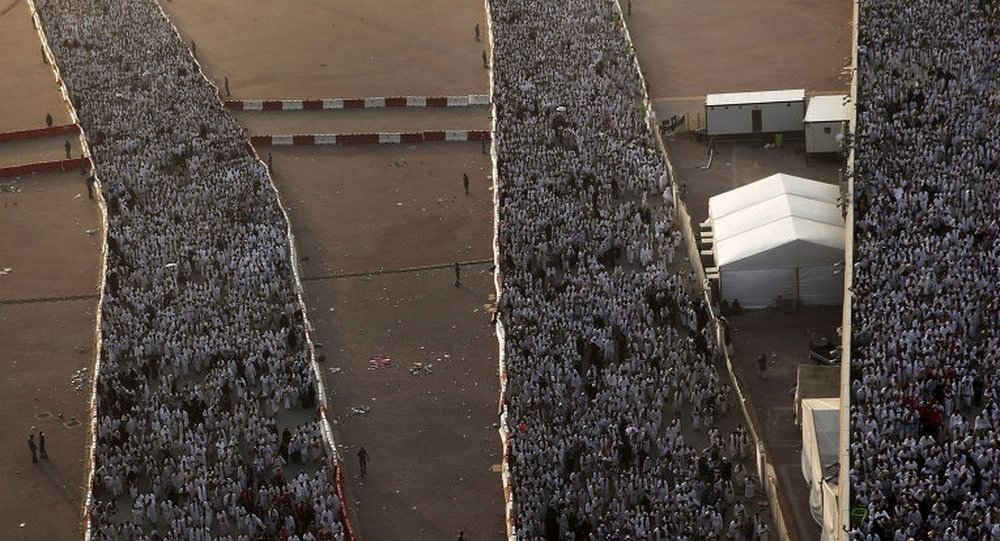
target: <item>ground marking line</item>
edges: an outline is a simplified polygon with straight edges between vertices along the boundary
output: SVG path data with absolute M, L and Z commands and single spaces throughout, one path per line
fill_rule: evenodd
M 306 277 L 301 278 L 303 282 L 321 281 L 325 280 L 349 278 L 373 276 L 392 274 L 400 274 L 442 269 L 454 267 L 454 263 L 449 263 L 445 264 L 441 264 L 411 267 L 405 267 L 393 269 L 382 269 L 371 271 L 364 271 L 345 273 L 339 273 Z M 492 259 L 484 259 L 458 262 L 461 267 L 486 264 L 491 264 L 495 261 Z
M 14 299 L 0 300 L 0 306 L 5 305 L 17 305 L 68 301 L 89 300 L 98 300 L 98 294 L 83 294 L 81 295 L 47 297 L 41 297 L 21 299 Z

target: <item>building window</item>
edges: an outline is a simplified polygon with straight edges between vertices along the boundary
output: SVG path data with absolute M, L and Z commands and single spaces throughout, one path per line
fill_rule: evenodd
M 824 127 L 823 129 L 825 134 L 831 134 L 831 128 L 829 127 Z

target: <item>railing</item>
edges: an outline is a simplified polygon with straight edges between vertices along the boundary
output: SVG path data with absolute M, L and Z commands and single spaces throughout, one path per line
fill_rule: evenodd
M 854 237 L 854 176 L 850 173 L 847 180 L 847 189 L 843 200 L 846 210 L 846 228 L 844 274 L 843 320 L 841 330 L 841 368 L 840 397 L 841 401 L 838 456 L 840 467 L 838 482 L 839 502 L 837 529 L 834 539 L 841 541 L 847 541 L 850 522 L 850 380 L 852 337 L 852 304 Z M 846 168 L 848 172 L 853 173 L 855 157 L 853 137 L 856 132 L 857 119 L 856 100 L 857 102 L 858 37 L 859 7 L 858 0 L 853 0 L 851 82 L 849 112 L 849 148 Z
M 495 319 L 495 328 L 498 344 L 498 371 L 500 387 L 498 410 L 499 416 L 499 434 L 502 447 L 501 482 L 504 499 L 504 507 L 506 539 L 510 541 L 517 541 L 517 527 L 514 509 L 514 498 L 510 470 L 510 439 L 507 424 L 507 377 L 505 359 L 505 329 L 499 313 Z M 496 297 L 496 310 L 499 311 L 503 288 L 503 282 L 500 268 L 499 245 L 499 230 L 500 226 L 499 207 L 500 182 L 497 165 L 495 137 L 491 137 L 490 153 L 493 188 L 493 215 L 494 229 L 493 240 L 494 282 Z M 494 80 L 493 58 L 491 53 L 491 67 L 489 71 L 489 102 L 491 110 L 491 133 L 496 135 L 496 107 L 493 100 Z M 484 0 L 486 14 L 487 36 L 491 49 L 494 42 L 490 0 Z

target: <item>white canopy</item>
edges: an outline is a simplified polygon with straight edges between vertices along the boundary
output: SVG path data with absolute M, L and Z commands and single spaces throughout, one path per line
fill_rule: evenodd
M 840 398 L 820 398 L 818 399 L 803 399 L 802 404 L 802 429 L 803 447 L 801 458 L 803 474 L 810 487 L 809 503 L 813 518 L 827 530 L 830 524 L 836 522 L 837 507 L 835 500 L 837 491 L 829 485 L 836 485 L 835 477 L 828 482 L 824 478 L 833 474 L 827 469 L 838 464 Z
M 706 97 L 706 106 L 709 107 L 774 103 L 804 101 L 805 97 L 805 89 L 791 89 L 789 90 L 779 90 L 748 92 L 709 94 Z
M 833 265 L 842 260 L 846 233 L 842 215 L 835 203 L 840 192 L 837 186 L 790 175 L 779 173 L 713 197 L 709 201 L 709 214 L 713 228 L 715 265 L 719 268 L 723 299 L 738 299 L 743 307 L 754 308 L 770 306 L 778 295 L 807 304 L 840 304 L 842 296 L 842 279 L 834 272 Z
M 843 122 L 848 120 L 848 97 L 845 93 L 840 95 L 814 96 L 809 100 L 804 122 L 808 123 L 817 122 Z

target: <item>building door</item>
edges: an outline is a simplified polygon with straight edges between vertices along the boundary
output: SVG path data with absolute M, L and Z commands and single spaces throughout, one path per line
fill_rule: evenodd
M 762 131 L 762 111 L 759 109 L 753 109 L 752 112 L 752 130 L 754 133 L 758 133 Z

